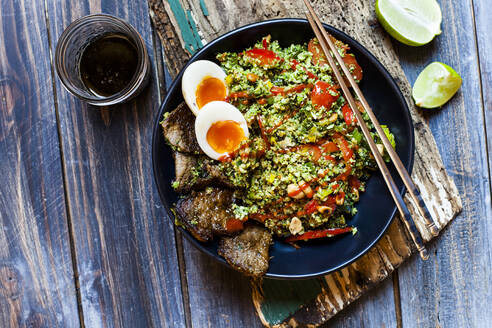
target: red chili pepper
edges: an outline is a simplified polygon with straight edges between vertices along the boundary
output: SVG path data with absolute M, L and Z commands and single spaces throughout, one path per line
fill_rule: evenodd
M 263 48 L 266 49 L 268 48 L 268 42 L 266 38 L 264 38 L 262 42 Z
M 298 235 L 292 235 L 286 238 L 284 241 L 288 243 L 303 240 L 308 240 L 321 238 L 334 236 L 350 232 L 352 232 L 354 228 L 352 227 L 347 227 L 343 228 L 336 228 L 317 230 L 312 231 L 308 231 L 302 234 Z
M 342 108 L 344 119 L 347 125 L 350 126 L 355 123 L 357 123 L 357 120 L 355 116 L 354 118 L 354 114 L 348 104 L 345 104 Z

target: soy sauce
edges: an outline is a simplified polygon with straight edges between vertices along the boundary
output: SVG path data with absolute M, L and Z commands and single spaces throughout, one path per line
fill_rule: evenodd
M 105 97 L 111 96 L 119 92 L 129 85 L 137 69 L 138 59 L 138 55 L 136 46 L 127 36 L 117 33 L 107 34 L 97 39 L 88 45 L 83 52 L 80 61 L 80 72 L 82 81 L 87 88 L 96 96 Z

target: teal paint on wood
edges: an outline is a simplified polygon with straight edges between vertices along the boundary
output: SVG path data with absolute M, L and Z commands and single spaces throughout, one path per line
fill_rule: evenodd
M 179 26 L 179 30 L 181 31 L 181 36 L 185 44 L 185 49 L 193 54 L 196 51 L 203 46 L 195 23 L 191 15 L 191 11 L 185 11 L 178 0 L 168 0 L 168 3 Z
M 315 299 L 322 292 L 322 285 L 319 279 L 299 280 L 285 281 L 287 280 L 279 280 L 263 279 L 262 288 L 264 300 L 261 305 L 261 309 L 266 321 L 267 321 L 272 325 L 280 323 L 298 310 L 303 305 Z
M 204 16 L 208 16 L 209 15 L 208 10 L 204 1 L 205 0 L 200 0 L 200 6 L 202 11 L 204 15 Z
M 199 36 L 197 27 L 194 21 L 190 10 L 187 10 L 187 15 L 189 23 L 192 29 L 193 34 L 197 36 L 197 37 L 195 40 L 194 46 L 195 50 L 197 50 L 203 46 L 203 45 Z

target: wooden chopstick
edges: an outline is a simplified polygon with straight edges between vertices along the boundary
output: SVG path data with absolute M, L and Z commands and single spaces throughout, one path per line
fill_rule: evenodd
M 400 194 L 396 185 L 375 143 L 370 134 L 370 132 L 357 107 L 355 100 L 347 86 L 331 55 L 329 49 L 332 45 L 332 51 L 339 62 L 340 67 L 346 67 L 337 50 L 331 41 L 314 11 L 308 2 L 305 0 L 304 1 L 309 11 L 305 14 L 323 50 L 348 103 L 352 110 L 370 147 L 372 153 L 380 170 L 390 192 L 394 200 L 406 226 L 419 252 L 422 259 L 426 260 L 429 256 L 427 251 L 423 244 L 421 236 L 414 223 L 410 213 Z M 378 126 L 382 134 L 381 139 L 385 138 L 387 142 L 386 149 L 393 148 L 380 127 L 378 121 L 372 123 Z M 351 75 L 347 68 L 348 75 L 346 72 L 350 82 Z M 400 160 L 399 162 L 402 168 L 406 171 Z M 370 108 L 363 108 L 369 112 Z M 398 166 L 397 161 L 394 166 Z M 420 206 L 420 201 L 416 203 Z M 356 87 L 355 81 L 353 81 Z
M 411 197 L 416 204 L 418 210 L 424 219 L 426 225 L 433 236 L 437 236 L 439 232 L 426 205 L 421 196 L 420 190 L 416 186 L 390 142 L 386 136 L 372 110 L 345 63 L 336 49 L 328 34 L 323 27 L 320 20 L 315 13 L 311 5 L 305 0 L 304 1 L 307 7 L 314 20 L 321 31 L 341 68 L 354 91 L 368 115 L 375 128 L 377 133 L 381 139 L 385 148 L 389 155 L 405 185 L 408 190 Z

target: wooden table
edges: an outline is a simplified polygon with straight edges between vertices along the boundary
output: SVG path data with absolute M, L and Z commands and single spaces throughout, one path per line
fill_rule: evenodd
M 153 181 L 151 166 L 151 128 L 160 103 L 171 80 L 165 71 L 160 41 L 152 28 L 146 1 L 1 0 L 0 18 L 0 327 L 257 327 L 261 325 L 253 309 L 248 279 L 201 254 L 176 231 L 164 212 Z M 443 13 L 443 34 L 426 47 L 410 48 L 394 42 L 407 76 L 412 83 L 422 68 L 435 59 L 455 67 L 464 79 L 461 90 L 444 108 L 426 112 L 444 162 L 460 191 L 464 207 L 463 211 L 428 249 L 436 255 L 430 262 L 422 262 L 416 257 L 403 265 L 394 276 L 328 322 L 327 327 L 487 327 L 492 319 L 492 245 L 491 170 L 492 132 L 492 17 L 487 0 L 440 1 Z M 148 88 L 132 103 L 101 110 L 84 104 L 67 93 L 57 77 L 52 64 L 57 39 L 65 27 L 79 16 L 100 12 L 113 14 L 130 22 L 144 38 L 153 63 L 152 79 Z

